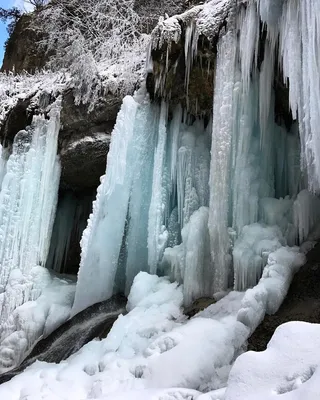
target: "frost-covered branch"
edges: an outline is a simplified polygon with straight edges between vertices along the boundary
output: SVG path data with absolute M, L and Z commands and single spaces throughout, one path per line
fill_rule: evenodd
M 65 68 L 70 72 L 74 79 L 76 102 L 91 102 L 94 97 L 100 93 L 103 87 L 112 92 L 123 92 L 127 93 L 133 90 L 143 71 L 147 36 L 142 33 L 140 17 L 134 9 L 135 0 L 90 0 L 86 1 L 80 0 L 52 0 L 49 6 L 45 7 L 39 17 L 47 35 L 43 42 L 49 52 L 53 51 L 54 55 L 48 65 L 53 69 Z

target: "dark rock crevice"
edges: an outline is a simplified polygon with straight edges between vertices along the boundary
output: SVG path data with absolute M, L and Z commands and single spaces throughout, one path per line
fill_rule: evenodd
M 313 323 L 320 323 L 320 292 L 319 288 L 320 274 L 320 244 L 318 243 L 307 255 L 307 263 L 299 270 L 295 276 L 285 299 L 279 310 L 273 315 L 265 316 L 263 321 L 252 335 L 249 340 L 248 350 L 261 351 L 265 350 L 276 328 L 282 324 L 291 321 L 301 321 Z

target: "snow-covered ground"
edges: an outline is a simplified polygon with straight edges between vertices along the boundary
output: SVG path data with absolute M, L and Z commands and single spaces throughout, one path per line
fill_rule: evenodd
M 0 398 L 15 400 L 32 400 L 129 399 L 197 399 L 202 400 L 223 399 L 231 367 L 235 360 L 245 349 L 246 340 L 262 319 L 267 311 L 275 311 L 280 305 L 286 293 L 287 287 L 293 274 L 304 261 L 304 256 L 295 248 L 282 247 L 269 255 L 268 264 L 260 281 L 257 286 L 244 292 L 232 292 L 220 294 L 221 299 L 188 321 L 182 312 L 183 288 L 176 283 L 172 283 L 166 278 L 162 278 L 142 272 L 136 276 L 128 299 L 128 314 L 119 317 L 106 339 L 93 341 L 84 346 L 80 351 L 59 364 L 36 362 L 23 373 L 0 387 Z
M 247 352 L 238 358 L 231 371 L 224 400 L 318 400 L 320 396 L 320 325 L 302 322 L 289 322 L 278 327 L 268 345 L 267 349 L 262 352 Z

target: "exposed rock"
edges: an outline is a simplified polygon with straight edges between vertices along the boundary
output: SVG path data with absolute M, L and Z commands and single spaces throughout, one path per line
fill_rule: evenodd
M 255 331 L 249 340 L 249 350 L 262 351 L 266 349 L 268 343 L 277 327 L 285 322 L 294 321 L 302 321 L 314 323 L 320 323 L 320 291 L 318 282 L 320 278 L 320 244 L 318 243 L 307 255 L 307 262 L 298 272 L 295 276 L 285 299 L 279 310 L 273 315 L 267 315 Z
M 39 69 L 43 68 L 51 55 L 46 52 L 46 48 L 39 43 L 44 40 L 45 36 L 44 32 L 38 29 L 37 25 L 33 23 L 37 15 L 37 11 L 33 14 L 24 14 L 18 21 L 14 30 L 7 43 L 2 67 L 2 71 L 10 71 L 14 70 L 18 72 L 25 70 L 32 73 Z
M 60 159 L 62 167 L 61 180 L 60 189 L 71 189 L 75 191 L 79 190 L 82 191 L 86 189 L 96 188 L 99 184 L 100 178 L 105 172 L 106 164 L 106 156 L 108 152 L 111 135 L 104 132 L 101 132 L 81 137 L 75 140 L 71 138 L 68 144 L 63 145 L 60 152 Z
M 62 128 L 59 134 L 59 149 L 62 167 L 61 186 L 62 189 L 71 189 L 75 191 L 80 191 L 95 188 L 99 185 L 99 178 L 105 173 L 106 159 L 110 141 L 110 135 L 113 129 L 118 111 L 121 105 L 122 98 L 118 96 L 109 94 L 100 98 L 99 102 L 95 104 L 93 111 L 89 112 L 89 104 L 83 104 L 75 105 L 72 90 L 68 90 L 63 96 L 61 118 L 61 122 Z
M 0 384 L 8 381 L 18 374 L 25 370 L 29 366 L 36 361 L 42 361 L 50 363 L 58 363 L 75 353 L 88 342 L 98 337 L 104 337 L 107 335 L 120 314 L 125 314 L 127 300 L 125 296 L 118 294 L 113 296 L 108 300 L 94 304 L 76 315 L 70 319 L 49 335 L 38 342 L 24 361 L 18 367 L 11 371 L 0 376 Z
M 26 128 L 27 125 L 30 125 L 34 112 L 30 107 L 32 96 L 25 99 L 19 99 L 16 104 L 8 113 L 6 118 L 4 122 L 0 127 L 0 131 L 1 143 L 6 146 L 11 145 L 15 136 L 17 132 Z
M 202 311 L 211 305 L 217 302 L 216 301 L 214 298 L 207 297 L 203 297 L 196 300 L 188 307 L 185 308 L 184 313 L 186 315 L 190 318 L 192 317 L 201 311 Z
M 99 100 L 93 104 L 75 104 L 73 90 L 69 89 L 63 91 L 61 119 L 61 130 L 59 134 L 59 151 L 62 167 L 60 190 L 69 189 L 80 192 L 98 187 L 100 176 L 105 173 L 106 159 L 111 133 L 122 102 L 122 95 L 107 92 L 100 94 Z M 25 70 L 31 72 L 44 67 L 52 54 L 47 54 L 45 43 L 46 34 L 41 27 L 41 9 L 33 13 L 23 15 L 18 22 L 15 29 L 8 42 L 2 70 L 8 71 L 14 69 L 16 73 Z M 48 92 L 42 90 L 42 95 L 35 99 L 36 92 L 31 94 L 26 98 L 18 101 L 8 113 L 0 128 L 0 139 L 6 146 L 10 146 L 16 133 L 31 123 L 33 115 L 44 111 L 48 105 L 54 101 L 54 97 Z M 141 17 L 145 32 L 150 32 L 157 22 L 160 15 L 181 13 L 198 1 L 196 0 L 181 0 L 177 1 L 153 0 L 136 0 L 135 5 L 136 11 Z M 212 91 L 212 84 L 207 83 L 208 91 Z M 44 8 L 54 7 L 54 2 Z M 198 75 L 201 75 L 199 71 L 195 71 Z M 212 82 L 211 78 L 208 82 Z
M 76 191 L 84 191 L 97 188 L 100 178 L 105 172 L 107 152 L 109 148 L 110 136 L 122 101 L 121 97 L 109 94 L 101 98 L 90 113 L 88 109 L 89 105 L 75 105 L 72 90 L 68 89 L 63 94 L 61 117 L 61 129 L 59 135 L 59 151 L 62 168 L 60 188 Z M 46 108 L 53 102 L 59 93 L 53 94 L 46 91 L 39 93 L 33 93 L 24 99 L 19 99 L 16 104 L 8 113 L 0 128 L 0 142 L 6 146 L 11 145 L 17 132 L 27 127 L 31 122 L 34 114 L 46 112 Z
M 191 114 L 196 117 L 202 115 L 210 116 L 212 111 L 214 71 L 217 48 L 217 43 L 220 32 L 225 26 L 229 12 L 234 6 L 234 2 L 227 0 L 221 0 L 196 6 L 181 14 L 159 22 L 152 33 L 152 46 L 151 57 L 153 61 L 153 71 L 148 74 L 147 87 L 152 97 L 157 98 L 167 98 L 172 106 L 179 103 Z
M 41 8 L 31 13 L 23 15 L 18 21 L 14 30 L 7 43 L 2 67 L 2 71 L 11 71 L 14 69 L 17 74 L 25 70 L 32 73 L 45 67 L 50 58 L 54 54 L 53 50 L 48 53 L 45 43 L 46 39 L 45 29 L 42 28 L 41 13 L 52 7 L 56 7 L 53 1 L 41 10 Z M 164 16 L 165 14 L 172 15 L 181 13 L 193 5 L 202 2 L 197 0 L 135 0 L 135 7 L 136 11 L 141 17 L 143 32 L 150 33 L 157 23 L 160 16 Z

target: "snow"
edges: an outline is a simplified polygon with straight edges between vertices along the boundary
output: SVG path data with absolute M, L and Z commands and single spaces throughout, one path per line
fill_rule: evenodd
M 12 298 L 17 298 L 22 289 L 27 286 L 31 286 L 34 293 L 34 298 L 17 307 L 1 325 L 0 344 L 0 373 L 3 373 L 13 368 L 19 364 L 39 339 L 48 335 L 69 318 L 74 297 L 75 287 L 75 283 L 69 279 L 56 277 L 50 274 L 48 270 L 42 267 L 35 267 L 31 270 L 29 275 L 25 276 L 17 269 L 12 272 L 6 292 Z
M 106 143 L 110 143 L 111 139 L 111 135 L 103 132 L 97 132 L 90 135 L 86 136 L 83 137 L 73 141 L 63 148 L 62 152 L 60 153 L 62 154 L 70 152 L 75 152 L 79 151 L 82 147 L 84 145 L 93 143 L 97 143 L 99 146 L 99 142 Z
M 39 103 L 39 99 L 42 93 L 48 93 L 53 92 L 53 94 L 58 94 L 66 85 L 70 79 L 67 74 L 48 71 L 42 71 L 31 75 L 27 73 L 20 74 L 20 75 L 12 73 L 0 73 L 0 101 L 1 105 L 0 112 L 0 126 L 4 123 L 6 117 L 12 108 L 16 105 L 19 100 L 31 99 L 31 107 L 36 107 Z
M 231 371 L 225 395 L 225 400 L 267 400 L 276 399 L 295 400 L 302 399 L 315 400 L 319 398 L 320 394 L 319 377 L 319 349 L 320 325 L 301 322 L 289 322 L 277 328 L 265 351 L 261 352 L 248 352 L 240 356 L 236 361 Z
M 265 313 L 275 312 L 283 300 L 294 272 L 304 261 L 304 256 L 295 249 L 282 247 L 270 255 L 263 276 L 257 286 L 244 292 L 232 292 L 218 295 L 221 299 L 188 321 L 182 313 L 183 288 L 176 283 L 172 283 L 167 279 L 141 272 L 135 278 L 128 299 L 127 309 L 129 314 L 120 316 L 114 324 L 107 338 L 90 342 L 78 352 L 59 364 L 49 364 L 42 362 L 36 362 L 25 371 L 0 387 L 0 396 L 11 400 L 20 399 L 20 393 L 28 394 L 31 399 L 101 399 L 110 398 L 131 399 L 138 395 L 159 398 L 198 398 L 202 392 L 210 392 L 203 399 L 224 399 L 224 391 L 233 362 L 244 351 L 246 340 L 263 318 Z M 177 387 L 186 389 L 173 389 Z

